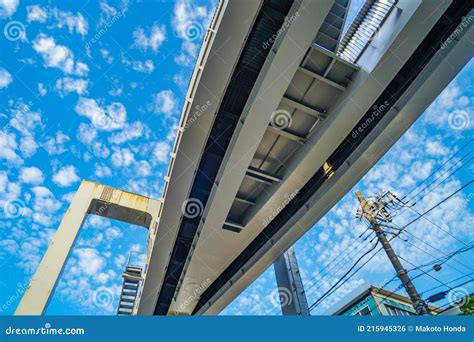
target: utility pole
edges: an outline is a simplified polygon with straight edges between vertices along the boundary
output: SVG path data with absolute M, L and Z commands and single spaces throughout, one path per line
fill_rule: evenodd
M 375 200 L 366 200 L 359 190 L 355 192 L 361 206 L 357 211 L 357 216 L 360 218 L 365 217 L 369 222 L 378 239 L 385 251 L 396 272 L 397 276 L 401 281 L 411 300 L 418 315 L 429 315 L 430 311 L 426 303 L 418 293 L 406 271 L 390 244 L 384 231 L 381 227 L 380 221 L 385 222 L 391 222 L 391 216 L 388 210 L 388 206 L 392 203 L 394 198 L 397 198 L 391 192 L 385 191 L 382 195 L 376 196 Z

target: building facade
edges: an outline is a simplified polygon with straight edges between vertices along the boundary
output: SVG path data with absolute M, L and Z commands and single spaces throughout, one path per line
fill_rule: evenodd
M 370 286 L 364 289 L 364 288 L 357 290 L 339 302 L 330 312 L 330 314 L 335 315 L 356 316 L 354 315 L 367 316 L 401 316 L 416 315 L 416 313 L 409 298 L 379 288 L 374 286 Z M 434 311 L 436 311 L 436 307 L 429 307 Z

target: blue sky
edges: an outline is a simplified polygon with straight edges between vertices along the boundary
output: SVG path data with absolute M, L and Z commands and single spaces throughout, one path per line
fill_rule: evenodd
M 3 34 L 0 38 L 0 196 L 0 222 L 0 314 L 12 314 L 28 281 L 36 268 L 81 179 L 85 179 L 159 198 L 188 82 L 201 41 L 216 5 L 215 1 L 62 1 L 33 1 L 0 0 L 0 22 Z M 395 190 L 402 195 L 417 185 L 472 137 L 472 73 L 474 66 L 471 62 L 396 145 L 356 187 L 371 195 L 381 187 Z M 147 232 L 143 229 L 91 216 L 87 220 L 46 314 L 115 314 L 121 282 L 120 276 L 130 251 L 143 250 Z M 354 218 L 355 200 L 351 192 L 295 245 L 306 286 L 316 285 L 307 292 L 310 303 L 327 289 L 344 270 L 325 272 L 327 265 L 341 250 L 354 243 L 365 227 Z M 271 267 L 225 310 L 224 314 L 280 314 L 275 299 L 275 280 Z M 429 216 L 462 241 L 472 241 L 473 204 L 471 187 Z M 385 256 L 380 254 L 361 272 L 313 312 L 322 313 L 352 288 L 365 282 L 382 283 L 392 277 L 393 273 Z M 411 232 L 424 238 L 423 244 L 414 238 L 409 241 L 436 256 L 459 248 L 463 245 L 425 220 L 411 227 Z M 473 176 L 472 162 L 419 201 L 416 208 L 421 211 L 435 203 Z M 449 260 L 439 275 L 444 281 L 473 271 L 461 264 L 472 263 L 473 254 L 466 253 Z M 430 261 L 433 257 L 398 239 L 393 245 L 410 261 L 417 264 Z M 416 283 L 423 289 L 437 285 L 434 279 L 420 277 Z M 398 218 L 400 226 L 416 214 L 407 212 Z M 357 255 L 349 255 L 339 263 L 347 266 Z M 353 17 L 360 1 L 353 1 L 349 18 Z

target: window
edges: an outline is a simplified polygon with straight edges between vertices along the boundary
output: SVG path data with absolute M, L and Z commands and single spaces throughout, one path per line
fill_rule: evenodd
M 366 316 L 370 316 L 371 314 L 371 312 L 368 306 L 365 306 L 365 307 L 356 313 L 355 315 Z
M 414 315 L 412 312 L 396 307 L 388 305 L 385 305 L 386 308 L 389 315 L 394 316 L 403 316 Z

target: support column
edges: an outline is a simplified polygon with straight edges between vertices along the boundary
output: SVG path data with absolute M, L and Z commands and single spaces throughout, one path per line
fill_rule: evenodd
M 283 315 L 309 315 L 308 305 L 298 266 L 295 252 L 292 246 L 274 262 L 274 268 L 276 277 L 280 300 Z
M 19 305 L 16 310 L 15 315 L 42 315 L 45 311 L 69 256 L 73 248 L 81 227 L 87 214 L 98 215 L 149 228 L 157 221 L 161 205 L 160 201 L 149 198 L 88 181 L 83 181 L 75 195 L 54 236 Z M 149 239 L 154 239 L 155 229 L 150 229 Z

